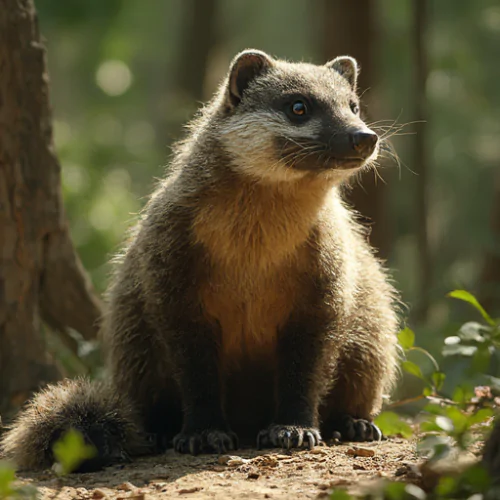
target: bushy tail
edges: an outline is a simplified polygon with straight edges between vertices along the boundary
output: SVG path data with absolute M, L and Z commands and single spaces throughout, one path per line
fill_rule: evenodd
M 7 431 L 2 435 L 0 443 L 0 456 L 12 460 L 18 468 L 31 470 L 51 467 L 54 462 L 53 446 L 68 430 L 73 429 L 81 433 L 86 443 L 94 446 L 97 452 L 94 457 L 81 463 L 75 472 L 86 472 L 99 469 L 110 464 L 125 460 L 131 455 L 138 454 L 143 446 L 141 434 L 134 417 L 133 409 L 107 385 L 82 379 L 64 381 L 48 387 L 34 396 Z

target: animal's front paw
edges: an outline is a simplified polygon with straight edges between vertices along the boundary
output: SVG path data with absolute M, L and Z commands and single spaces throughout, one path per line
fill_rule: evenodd
M 225 431 L 214 429 L 210 429 L 199 432 L 182 432 L 175 436 L 173 441 L 174 449 L 181 453 L 188 453 L 196 455 L 202 452 L 223 454 L 238 448 L 238 439 L 235 433 L 229 431 Z
M 322 439 L 318 429 L 311 427 L 304 427 L 292 425 L 286 425 L 272 424 L 267 429 L 260 431 L 257 437 L 257 448 L 260 449 L 268 447 L 280 447 L 286 449 L 306 447 L 310 449 L 319 444 Z
M 368 441 L 381 440 L 383 437 L 382 433 L 378 427 L 371 421 L 364 419 L 358 419 L 351 416 L 351 415 L 346 414 L 338 417 L 335 421 L 333 437 L 341 441 Z

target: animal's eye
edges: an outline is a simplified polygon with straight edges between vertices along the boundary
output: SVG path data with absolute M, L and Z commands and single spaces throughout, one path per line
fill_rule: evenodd
M 301 96 L 296 96 L 298 97 L 285 103 L 283 110 L 287 116 L 290 121 L 294 124 L 299 125 L 306 122 L 311 116 L 311 112 L 312 108 L 309 102 L 306 98 L 301 98 Z
M 357 115 L 357 113 L 358 115 L 360 110 L 358 104 L 356 102 L 352 101 L 350 103 L 350 108 L 353 113 Z
M 299 116 L 304 116 L 308 113 L 307 107 L 304 101 L 298 100 L 294 102 L 293 102 L 291 106 L 291 111 L 294 115 Z

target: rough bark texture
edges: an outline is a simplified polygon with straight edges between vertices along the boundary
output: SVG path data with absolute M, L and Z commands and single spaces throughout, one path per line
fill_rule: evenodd
M 337 0 L 323 0 L 323 38 L 321 50 L 324 60 L 329 60 L 338 55 L 349 55 L 357 59 L 361 67 L 361 73 L 358 81 L 358 85 L 361 93 L 374 86 L 375 77 L 374 64 L 376 35 L 375 24 L 375 4 L 373 0 L 360 0 L 348 2 Z M 361 186 L 355 186 L 350 195 L 350 201 L 361 214 L 364 220 L 371 228 L 370 242 L 376 248 L 381 257 L 387 258 L 390 250 L 390 234 L 385 213 L 385 199 L 387 195 L 385 185 L 370 172 L 365 174 L 361 181 Z M 368 101 L 368 96 L 364 95 L 363 102 Z
M 8 412 L 17 407 L 42 383 L 60 377 L 59 370 L 47 354 L 41 330 L 41 318 L 65 338 L 67 327 L 77 330 L 87 339 L 93 338 L 97 332 L 100 307 L 71 242 L 61 197 L 60 166 L 53 150 L 51 115 L 48 96 L 48 80 L 44 48 L 41 43 L 35 9 L 32 0 L 0 0 L 0 308 L 0 412 Z

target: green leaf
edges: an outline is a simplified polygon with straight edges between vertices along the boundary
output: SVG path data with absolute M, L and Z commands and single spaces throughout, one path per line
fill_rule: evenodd
M 443 386 L 446 377 L 444 373 L 442 372 L 434 372 L 431 377 L 433 384 L 437 391 L 441 390 Z
M 470 293 L 464 290 L 455 290 L 449 293 L 448 292 L 448 297 L 455 298 L 467 302 L 477 309 L 485 320 L 491 325 L 495 327 L 495 322 L 484 309 L 474 296 Z
M 444 431 L 448 433 L 451 433 L 454 429 L 454 425 L 453 421 L 449 418 L 444 416 L 439 415 L 441 416 L 436 416 L 435 421 L 436 425 L 440 428 L 439 429 Z
M 477 464 L 464 471 L 463 475 L 461 479 L 476 490 L 486 492 L 490 488 L 491 482 L 490 477 L 488 473 L 481 464 Z
M 446 337 L 444 341 L 445 345 L 453 345 L 460 344 L 461 340 L 459 336 L 453 335 L 455 336 L 450 336 Z
M 477 350 L 477 346 L 469 346 L 458 344 L 454 344 L 452 345 L 445 345 L 443 348 L 442 353 L 444 357 L 458 355 L 469 357 L 473 356 Z
M 468 417 L 458 408 L 454 406 L 451 406 L 446 408 L 445 412 L 447 416 L 452 422 L 455 429 L 458 433 L 465 431 L 468 427 Z
M 12 495 L 13 491 L 12 485 L 15 479 L 15 470 L 13 466 L 7 462 L 0 462 L 0 498 L 6 498 Z
M 389 500 L 403 500 L 407 497 L 406 492 L 406 484 L 401 482 L 394 482 L 388 484 L 384 489 L 385 498 Z
M 330 500 L 353 500 L 353 498 L 347 491 L 343 490 L 335 490 L 330 496 Z
M 469 426 L 484 423 L 494 415 L 493 409 L 489 408 L 482 408 L 468 418 L 468 422 Z
M 394 412 L 387 411 L 381 413 L 375 420 L 376 425 L 378 426 L 384 435 L 388 436 L 395 435 L 399 434 L 406 438 L 413 436 L 413 431 L 409 424 L 404 421 Z
M 54 444 L 53 449 L 54 455 L 61 468 L 61 474 L 68 474 L 77 468 L 84 460 L 92 458 L 96 455 L 96 449 L 92 446 L 86 444 L 81 433 L 71 428 L 62 438 Z
M 423 375 L 419 366 L 414 363 L 410 361 L 403 361 L 402 366 L 403 369 L 407 372 L 423 380 L 424 379 Z
M 461 326 L 458 335 L 462 340 L 467 341 L 472 341 L 481 343 L 485 341 L 484 333 L 488 333 L 492 330 L 490 328 L 480 324 L 476 322 L 467 322 Z
M 462 386 L 458 386 L 455 390 L 453 394 L 452 400 L 457 403 L 464 405 L 470 402 L 472 397 L 475 395 L 473 390 L 472 390 L 468 387 Z
M 436 432 L 442 432 L 443 429 L 439 426 L 438 426 L 434 420 L 429 420 L 431 421 L 426 421 L 421 423 L 420 426 L 421 431 L 425 433 Z
M 398 333 L 398 341 L 401 346 L 405 350 L 407 350 L 414 346 L 415 335 L 413 331 L 409 328 L 407 327 Z
M 449 437 L 440 435 L 432 435 L 426 437 L 421 441 L 417 445 L 417 451 L 432 460 L 439 460 L 446 457 L 450 454 L 451 449 L 450 442 L 451 442 Z
M 433 415 L 440 415 L 444 414 L 445 411 L 443 407 L 438 404 L 429 404 L 424 407 L 424 411 L 425 411 Z
M 419 487 L 415 485 L 410 483 L 411 484 L 406 484 L 405 488 L 405 492 L 412 498 L 416 499 L 417 500 L 425 500 L 427 497 L 426 493 Z
M 457 488 L 458 482 L 456 478 L 450 477 L 442 477 L 439 482 L 436 488 L 436 493 L 442 498 L 446 498 L 453 494 Z

